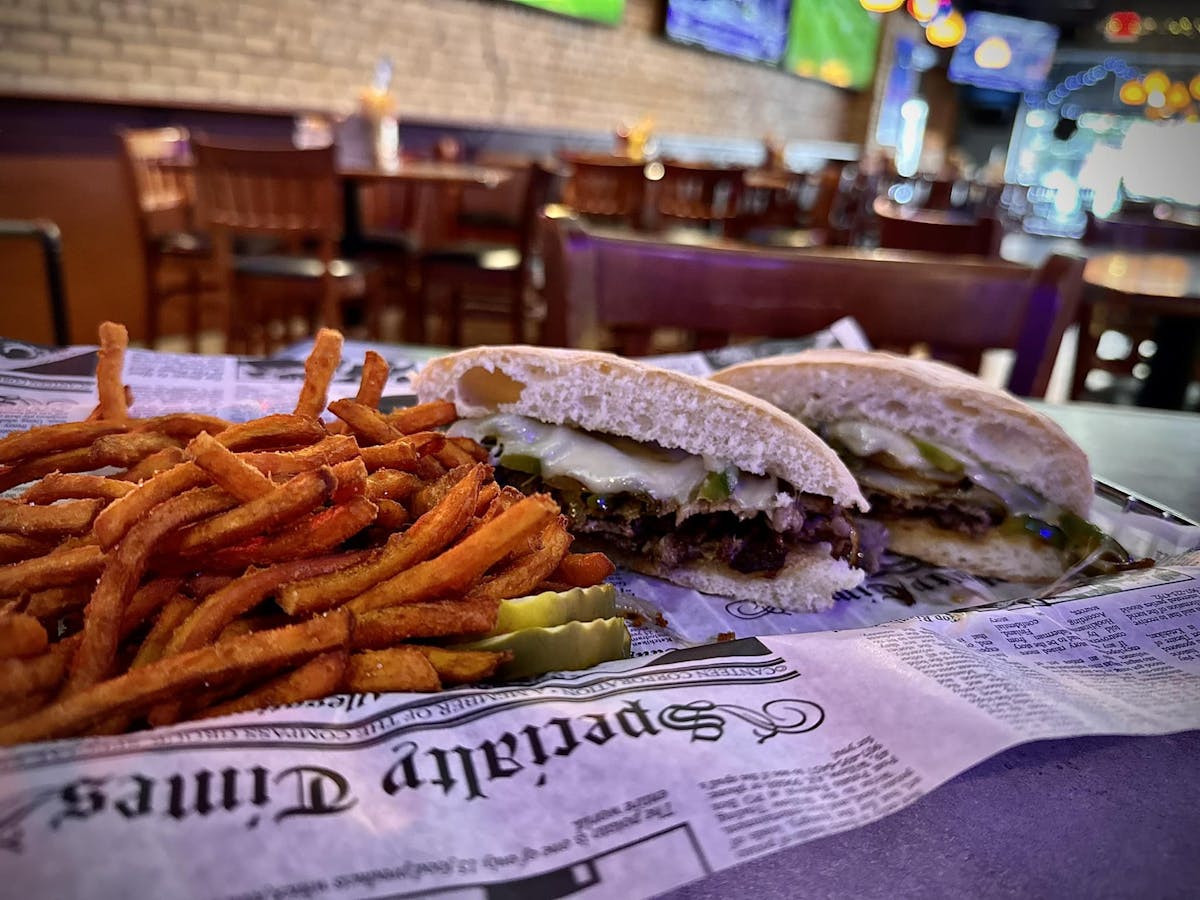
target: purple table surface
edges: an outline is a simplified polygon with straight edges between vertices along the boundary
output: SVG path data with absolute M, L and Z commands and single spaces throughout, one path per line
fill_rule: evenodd
M 720 872 L 664 895 L 679 900 L 725 900 L 732 897 L 875 898 L 920 897 L 1195 898 L 1200 890 L 1200 730 L 1159 737 L 1091 737 L 1035 742 L 1005 751 L 949 781 L 909 807 L 865 827 L 786 849 Z

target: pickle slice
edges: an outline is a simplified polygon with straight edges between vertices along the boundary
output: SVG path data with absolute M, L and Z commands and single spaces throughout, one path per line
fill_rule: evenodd
M 512 650 L 513 659 L 499 668 L 495 676 L 501 679 L 525 678 L 552 672 L 586 669 L 605 661 L 628 658 L 631 652 L 631 639 L 625 620 L 621 616 L 582 622 L 570 622 L 549 628 L 537 627 L 492 636 L 468 643 L 454 645 L 454 649 L 499 651 Z
M 608 583 L 584 588 L 575 588 L 559 592 L 549 591 L 524 597 L 505 600 L 500 603 L 495 628 L 488 634 L 493 635 L 529 628 L 558 626 L 572 621 L 584 622 L 616 616 L 616 589 Z

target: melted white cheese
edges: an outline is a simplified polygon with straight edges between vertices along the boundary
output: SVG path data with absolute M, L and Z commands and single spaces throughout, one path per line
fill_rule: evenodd
M 905 469 L 917 472 L 937 472 L 936 467 L 922 455 L 919 449 L 910 437 L 886 427 L 860 420 L 847 420 L 827 426 L 827 433 L 855 455 L 866 459 L 875 454 L 886 453 Z M 1060 510 L 1036 492 L 962 454 L 949 452 L 939 447 L 944 453 L 963 464 L 963 474 L 980 487 L 994 494 L 1002 500 L 1011 515 L 1031 515 L 1055 521 Z M 864 482 L 898 495 L 920 495 L 930 492 L 929 482 L 919 479 L 907 478 L 902 474 L 871 466 L 859 476 Z
M 501 413 L 479 419 L 458 420 L 447 432 L 452 435 L 468 436 L 478 441 L 490 438 L 497 442 L 502 455 L 518 454 L 539 459 L 542 479 L 562 476 L 574 479 L 595 494 L 640 493 L 661 501 L 673 500 L 683 505 L 691 499 L 708 473 L 725 471 L 729 466 L 725 461 L 711 460 L 677 451 L 666 451 L 620 438 L 603 438 L 566 426 L 549 424 L 518 415 Z M 773 476 L 761 476 L 738 472 L 731 498 L 736 506 L 746 509 L 771 509 L 779 504 L 777 479 Z
M 910 438 L 889 428 L 861 420 L 844 420 L 827 426 L 829 436 L 841 443 L 854 455 L 865 458 L 882 453 L 888 454 L 900 467 L 917 470 L 924 470 L 931 467 Z

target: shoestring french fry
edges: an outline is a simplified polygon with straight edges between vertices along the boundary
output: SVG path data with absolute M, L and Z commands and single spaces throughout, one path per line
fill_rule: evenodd
M 241 572 L 251 566 L 262 566 L 294 559 L 303 559 L 329 553 L 376 522 L 378 510 L 375 504 L 361 497 L 355 497 L 343 503 L 322 509 L 299 520 L 292 525 L 271 535 L 253 538 L 245 543 L 218 550 L 207 557 L 205 564 L 210 571 L 227 572 Z M 187 562 L 184 567 L 191 567 L 195 563 Z
M 564 521 L 554 521 L 543 530 L 536 548 L 510 562 L 494 574 L 484 579 L 471 592 L 469 596 L 499 600 L 529 594 L 554 571 L 568 551 L 572 541 Z
M 27 613 L 14 613 L 0 614 L 0 658 L 23 658 L 35 656 L 45 651 L 49 642 L 46 630 L 38 619 Z
M 389 374 L 382 356 L 367 354 L 356 398 L 325 403 L 343 344 L 339 333 L 322 331 L 309 357 L 295 410 L 234 424 L 198 411 L 133 418 L 121 364 L 126 343 L 123 328 L 105 325 L 97 373 L 100 402 L 87 422 L 43 426 L 0 438 L 0 489 L 29 485 L 16 498 L 0 500 L 0 744 L 102 734 L 315 699 L 340 691 L 425 690 L 491 679 L 509 654 L 426 646 L 468 641 L 494 630 L 500 603 L 558 576 L 566 584 L 612 573 L 606 559 L 574 558 L 558 507 L 546 496 L 527 497 L 496 484 L 486 450 L 467 438 L 449 438 L 438 430 L 456 420 L 454 404 L 438 401 L 383 414 L 377 409 Z
M 347 605 L 353 611 L 362 612 L 403 603 L 429 599 L 466 591 L 486 570 L 509 554 L 560 512 L 558 507 L 548 495 L 532 495 L 507 510 L 483 528 L 452 546 L 436 557 L 417 564 L 351 599 Z
M 336 483 L 330 497 L 332 503 L 341 503 L 353 498 L 366 496 L 368 475 L 365 465 L 359 457 L 337 464 L 330 468 Z
M 329 403 L 329 411 L 342 420 L 362 444 L 369 445 L 387 444 L 402 437 L 401 433 L 391 426 L 377 410 L 352 399 L 343 399 Z
M 448 468 L 452 469 L 459 466 L 472 464 L 476 462 L 484 461 L 469 453 L 452 440 L 448 438 L 442 448 L 432 455 Z
M 65 677 L 70 660 L 80 641 L 80 635 L 75 635 L 51 645 L 46 652 L 31 658 L 0 659 L 0 705 L 5 706 L 14 701 L 29 695 L 55 690 Z
M 87 448 L 98 438 L 107 435 L 127 431 L 129 423 L 122 421 L 96 421 L 92 422 L 74 422 L 42 426 L 10 434 L 0 440 L 0 464 L 8 465 L 52 453 Z
M 11 466 L 0 468 L 0 491 L 6 491 L 18 486 L 32 482 L 54 472 L 63 472 L 70 473 L 90 471 L 93 467 L 91 460 L 91 446 L 62 451 L 23 460 Z
M 409 529 L 390 538 L 384 547 L 363 563 L 349 568 L 331 577 L 314 579 L 285 586 L 277 602 L 290 615 L 316 612 L 336 606 L 437 553 L 454 539 L 465 526 L 474 507 L 480 484 L 487 473 L 487 467 L 479 466 L 446 495 L 443 502 L 416 521 Z
M 179 627 L 194 611 L 197 605 L 196 601 L 176 594 L 164 604 L 130 664 L 129 669 L 139 668 L 150 664 L 162 658 L 170 640 Z
M 89 531 L 97 514 L 105 506 L 105 501 L 98 499 L 65 500 L 65 501 L 46 506 L 31 505 L 18 501 L 0 500 L 0 533 L 14 533 L 25 537 L 40 538 L 83 534 Z
M 385 389 L 390 368 L 385 359 L 378 352 L 371 350 L 365 351 L 359 387 L 355 398 L 357 402 L 374 409 L 378 408 Z
M 143 623 L 151 617 L 169 600 L 181 591 L 183 582 L 181 578 L 161 577 L 143 583 L 135 592 L 122 614 L 120 628 L 120 637 L 125 638 L 140 627 Z
M 133 484 L 94 474 L 64 473 L 55 472 L 48 475 L 25 491 L 20 497 L 21 502 L 32 504 L 50 504 L 60 500 L 93 498 L 109 501 L 118 499 L 134 489 Z
M 419 448 L 411 438 L 401 438 L 385 444 L 374 446 L 365 446 L 361 448 L 360 455 L 369 473 L 383 468 L 414 472 L 420 460 Z
M 122 421 L 128 418 L 128 408 L 126 390 L 123 381 L 124 358 L 128 342 L 128 333 L 123 325 L 104 321 L 99 328 L 99 348 L 97 359 L 96 379 L 98 392 L 97 419 Z
M 351 654 L 344 674 L 342 687 L 349 692 L 360 693 L 394 691 L 430 692 L 442 688 L 436 670 L 420 649 L 414 646 L 400 646 L 382 650 L 364 651 Z
M 569 553 L 565 555 L 553 573 L 549 576 L 549 580 L 562 583 L 573 587 L 586 587 L 602 582 L 615 572 L 615 567 L 609 558 L 603 553 L 595 552 L 591 553 Z
M 211 478 L 213 482 L 240 500 L 247 501 L 255 499 L 271 492 L 275 488 L 268 477 L 232 452 L 208 433 L 202 431 L 192 439 L 185 450 L 185 457 L 192 461 Z
M 367 479 L 366 496 L 373 501 L 384 500 L 395 500 L 403 502 L 414 495 L 424 485 L 419 477 L 412 473 L 394 469 L 380 469 L 369 474 Z
M 386 414 L 387 423 L 403 434 L 412 434 L 450 425 L 458 419 L 454 403 L 447 401 L 434 401 L 405 408 L 398 409 Z
M 65 692 L 67 696 L 78 693 L 107 677 L 114 664 L 118 647 L 121 615 L 135 592 L 157 544 L 172 531 L 227 509 L 232 498 L 217 487 L 189 491 L 164 502 L 133 526 L 106 560 L 95 590 L 84 611 L 83 640 L 73 659 Z
M 99 545 L 93 545 L 63 548 L 56 548 L 43 556 L 35 557 L 0 567 L 0 596 L 70 585 L 98 577 L 106 564 L 106 555 Z
M 107 435 L 97 439 L 91 446 L 89 461 L 93 468 L 133 466 L 152 454 L 174 447 L 179 448 L 181 441 L 166 435 L 153 432 L 129 432 Z
M 353 649 L 381 649 L 412 640 L 460 634 L 486 634 L 496 626 L 499 602 L 478 598 L 468 600 L 464 599 L 420 602 L 380 609 L 356 616 L 352 643 Z
M 77 584 L 44 589 L 25 595 L 24 612 L 42 621 L 56 621 L 71 612 L 83 609 L 91 595 L 92 583 L 82 582 Z
M 172 695 L 218 685 L 237 677 L 303 660 L 327 650 L 347 646 L 351 624 L 351 615 L 343 610 L 334 612 L 283 628 L 255 633 L 159 661 L 98 683 L 62 698 L 33 714 L 0 728 L 0 746 L 4 746 L 77 734 L 112 715 L 138 712 Z
M 433 646 L 418 646 L 417 648 L 426 658 L 434 669 L 442 685 L 455 685 L 468 684 L 485 680 L 493 676 L 500 665 L 513 659 L 510 651 L 451 650 Z
M 166 552 L 175 552 L 185 555 L 204 553 L 234 544 L 256 535 L 290 523 L 320 506 L 337 485 L 330 469 L 324 468 L 313 472 L 303 473 L 290 481 L 273 488 L 271 492 L 212 516 L 180 533 L 176 541 L 167 542 L 162 549 Z
M 181 441 L 188 441 L 205 431 L 211 435 L 220 433 L 232 426 L 230 422 L 215 416 L 196 413 L 171 413 L 159 416 L 131 421 L 130 426 L 133 431 L 145 431 L 159 433 Z
M 236 698 L 209 706 L 199 711 L 193 718 L 204 719 L 234 714 L 261 708 L 283 705 L 321 698 L 339 691 L 349 659 L 348 652 L 341 650 L 321 654 L 293 670 L 266 683 Z
M 170 469 L 184 461 L 184 455 L 182 447 L 169 447 L 148 456 L 114 477 L 122 481 L 138 484 L 152 477 L 160 472 Z
M 167 648 L 168 655 L 196 649 L 214 639 L 226 625 L 256 606 L 265 598 L 289 582 L 342 570 L 362 560 L 363 552 L 352 552 L 327 557 L 292 561 L 259 570 L 253 569 L 207 597 L 195 612 L 174 634 Z
M 31 538 L 13 534 L 0 534 L 0 565 L 17 562 L 41 555 L 53 548 L 53 542 L 45 539 Z
M 296 415 L 316 418 L 323 412 L 326 406 L 329 385 L 340 361 L 343 339 L 340 333 L 332 329 L 322 328 L 316 336 L 313 349 L 305 363 L 305 377 L 295 410 Z
M 351 435 L 332 435 L 299 450 L 284 452 L 246 452 L 238 454 L 241 459 L 267 476 L 287 476 L 318 468 L 324 465 L 331 466 L 356 458 L 361 458 L 358 444 Z

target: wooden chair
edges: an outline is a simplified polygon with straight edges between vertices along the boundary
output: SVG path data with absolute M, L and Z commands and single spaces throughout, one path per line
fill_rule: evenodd
M 49 325 L 55 346 L 67 346 L 70 342 L 70 333 L 62 267 L 61 231 L 55 223 L 46 219 L 30 220 L 0 219 L 0 241 L 12 242 L 16 247 L 36 243 L 41 259 L 41 267 L 44 274 L 45 295 L 49 309 Z M 23 305 L 20 317 L 23 325 L 29 324 L 36 328 L 36 316 L 32 316 L 28 305 Z M 11 277 L 12 271 L 5 266 L 6 275 Z M 29 300 L 25 299 L 22 304 L 28 304 Z
M 368 336 L 378 337 L 378 272 L 369 266 L 336 258 L 336 252 L 342 229 L 342 208 L 332 147 L 317 149 L 248 149 L 216 146 L 196 141 L 195 146 L 198 217 L 212 233 L 216 268 L 230 296 L 229 342 L 248 351 L 257 341 L 266 353 L 280 342 L 293 339 L 296 321 L 303 322 L 303 333 L 313 334 L 321 324 L 341 327 L 343 303 L 356 299 L 364 301 Z M 276 242 L 272 252 L 248 253 L 235 251 L 235 240 L 264 239 Z
M 746 172 L 744 168 L 712 166 L 664 160 L 662 177 L 656 187 L 655 208 L 661 224 L 702 228 L 724 234 L 728 225 L 737 217 Z
M 1080 308 L 1078 341 L 1071 393 L 1073 401 L 1090 398 L 1087 386 L 1088 376 L 1093 371 L 1105 372 L 1117 379 L 1132 379 L 1138 369 L 1154 369 L 1154 356 L 1141 353 L 1149 341 L 1159 349 L 1165 344 L 1171 346 L 1179 337 L 1179 323 L 1161 317 L 1171 315 L 1172 304 L 1091 285 L 1085 286 L 1084 301 Z M 1121 214 L 1108 219 L 1099 219 L 1088 212 L 1083 242 L 1088 247 L 1142 254 L 1160 252 L 1200 253 L 1200 227 L 1155 218 L 1152 204 L 1136 204 L 1130 209 L 1122 208 Z M 1101 339 L 1106 332 L 1115 332 L 1117 339 L 1112 346 L 1123 348 L 1123 353 L 1100 355 Z
M 534 247 L 539 212 L 546 203 L 555 175 L 538 161 L 528 166 L 516 243 L 462 240 L 428 248 L 420 254 L 420 290 L 414 313 L 421 321 L 431 308 L 434 295 L 440 291 L 450 295 L 444 307 L 446 314 L 446 342 L 456 346 L 462 344 L 462 325 L 465 316 L 475 314 L 507 319 L 510 343 L 525 341 L 526 302 L 534 283 Z
M 180 127 L 119 130 L 128 184 L 136 214 L 139 242 L 142 248 L 146 302 L 145 323 L 147 346 L 154 347 L 160 335 L 163 306 L 181 296 L 186 302 L 186 330 L 193 353 L 198 350 L 205 296 L 219 288 L 211 273 L 213 255 L 210 237 L 195 227 L 193 173 L 186 164 L 190 153 L 188 132 Z
M 643 162 L 617 156 L 586 154 L 561 154 L 560 159 L 570 172 L 563 190 L 563 202 L 584 217 L 623 223 L 634 228 L 641 227 L 645 208 L 646 182 Z
M 766 247 L 806 247 L 819 246 L 825 243 L 825 232 L 823 228 L 812 226 L 810 215 L 816 192 L 815 179 L 806 173 L 775 170 L 747 172 L 736 218 L 727 227 L 727 234 L 740 240 Z
M 482 152 L 473 159 L 477 165 L 506 170 L 511 176 L 495 187 L 468 185 L 463 189 L 454 225 L 458 238 L 511 243 L 519 243 L 524 203 L 532 160 L 529 156 L 488 152 Z
M 636 236 L 586 230 L 576 219 L 543 219 L 547 307 L 546 341 L 567 346 L 601 346 L 606 332 L 616 336 L 616 350 L 636 356 L 650 351 L 656 328 L 684 329 L 696 335 L 698 346 L 720 346 L 736 336 L 796 337 L 812 333 L 845 316 L 855 317 L 875 346 L 905 350 L 922 343 L 937 357 L 977 371 L 983 350 L 1002 347 L 1017 351 L 1008 386 L 1014 393 L 1043 397 L 1065 328 L 1072 321 L 1079 298 L 1083 260 L 1055 255 L 1038 271 L 1015 264 L 940 255 L 845 249 L 796 252 L 687 246 Z
M 879 197 L 874 201 L 873 208 L 877 221 L 879 247 L 890 249 L 994 257 L 999 255 L 1000 242 L 1003 236 L 999 221 L 994 219 L 962 217 L 938 211 L 903 210 L 885 197 Z

